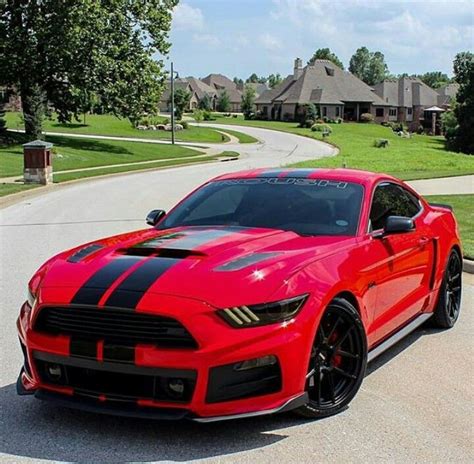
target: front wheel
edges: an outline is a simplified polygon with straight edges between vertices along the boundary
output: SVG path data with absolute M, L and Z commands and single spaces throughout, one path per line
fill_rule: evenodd
M 308 418 L 317 418 L 326 417 L 338 413 L 346 407 L 360 388 L 365 373 L 367 361 L 367 344 L 365 330 L 356 309 L 347 301 L 343 299 L 335 299 L 327 308 L 320 323 L 311 352 L 309 365 L 306 377 L 306 389 L 310 402 L 294 411 L 298 414 Z

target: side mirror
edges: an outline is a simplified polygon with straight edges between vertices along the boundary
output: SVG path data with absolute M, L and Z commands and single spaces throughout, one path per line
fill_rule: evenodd
M 400 216 L 388 216 L 383 231 L 375 236 L 375 238 L 381 238 L 387 235 L 402 233 L 406 233 L 415 230 L 415 226 L 414 222 L 411 218 Z
M 158 210 L 153 210 L 148 214 L 146 218 L 146 222 L 148 225 L 155 226 L 166 214 L 167 213 L 163 210 L 157 209 Z

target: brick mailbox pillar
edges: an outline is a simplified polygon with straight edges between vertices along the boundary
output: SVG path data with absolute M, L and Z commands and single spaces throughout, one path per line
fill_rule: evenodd
M 37 140 L 23 145 L 24 153 L 24 183 L 38 183 L 46 185 L 53 182 L 52 157 L 51 149 L 54 145 L 40 140 Z

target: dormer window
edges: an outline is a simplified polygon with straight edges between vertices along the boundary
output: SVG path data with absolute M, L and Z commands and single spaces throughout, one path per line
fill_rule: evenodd
M 325 66 L 326 74 L 329 76 L 334 76 L 334 69 L 329 67 Z

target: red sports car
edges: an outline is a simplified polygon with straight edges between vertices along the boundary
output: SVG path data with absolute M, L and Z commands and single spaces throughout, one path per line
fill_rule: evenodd
M 368 362 L 429 318 L 439 327 L 452 328 L 460 312 L 462 259 L 457 223 L 449 206 L 428 203 L 404 183 L 387 175 L 344 169 L 260 169 L 220 176 L 199 187 L 168 213 L 154 209 L 147 218 L 150 228 L 96 241 L 62 253 L 47 261 L 29 281 L 27 302 L 23 303 L 17 325 L 25 362 L 16 385 L 19 394 L 28 394 L 66 406 L 113 414 L 212 421 L 294 410 L 305 417 L 316 418 L 335 414 L 347 406 L 360 387 Z

